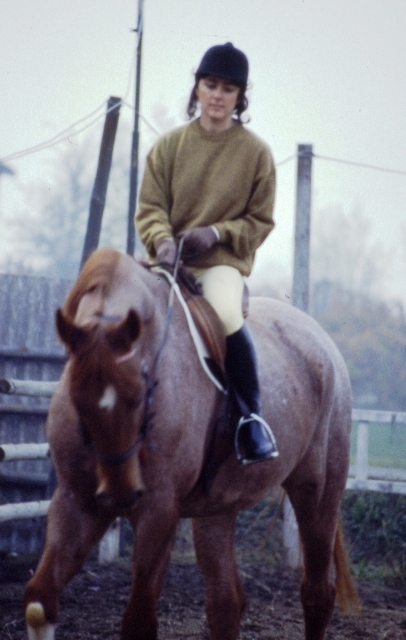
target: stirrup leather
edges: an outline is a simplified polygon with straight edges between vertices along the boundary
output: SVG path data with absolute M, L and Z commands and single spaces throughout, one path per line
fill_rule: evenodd
M 273 448 L 269 455 L 265 459 L 275 458 L 279 456 L 279 451 L 278 451 L 275 438 L 271 428 L 267 422 L 258 414 L 252 413 L 247 417 L 242 416 L 239 421 L 235 433 L 234 443 L 237 459 L 241 464 L 249 464 L 261 460 L 261 458 L 257 459 L 247 458 L 245 452 L 241 451 L 239 439 L 240 431 L 243 426 L 252 422 L 257 422 L 261 424 Z

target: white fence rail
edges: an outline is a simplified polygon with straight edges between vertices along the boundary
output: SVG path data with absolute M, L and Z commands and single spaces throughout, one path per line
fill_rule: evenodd
M 51 397 L 56 387 L 57 382 L 3 379 L 0 382 L 0 393 L 29 396 L 36 396 Z M 39 500 L 31 502 L 13 503 L 0 505 L 0 523 L 16 519 L 22 519 L 46 516 L 50 505 L 51 500 Z M 43 459 L 49 456 L 49 443 L 22 443 L 20 444 L 0 444 L 0 462 L 14 460 Z M 119 555 L 120 537 L 120 520 L 118 517 L 110 526 L 99 544 L 98 557 L 100 563 L 111 561 Z
M 355 465 L 351 466 L 346 486 L 349 490 L 369 490 L 390 493 L 406 494 L 406 470 L 372 467 L 368 463 L 369 423 L 379 423 L 406 426 L 406 412 L 396 412 L 353 409 L 352 418 L 358 425 L 356 456 Z M 286 498 L 284 509 L 284 541 L 287 552 L 287 561 L 290 567 L 300 565 L 299 541 L 297 525 L 291 504 Z M 51 396 L 55 389 L 56 383 L 24 380 L 0 380 L 0 393 L 35 396 Z M 50 503 L 49 499 L 34 502 L 0 505 L 0 523 L 10 519 L 46 516 Z M 49 455 L 48 443 L 38 444 L 22 443 L 24 444 L 0 444 L 0 462 L 10 460 L 43 458 Z M 111 526 L 99 545 L 99 562 L 107 562 L 118 556 L 119 549 L 120 527 L 117 520 Z
M 352 416 L 353 422 L 357 422 L 358 426 L 356 454 L 356 458 L 355 465 L 351 466 L 346 486 L 347 489 L 358 490 L 368 490 L 389 493 L 395 493 L 406 494 L 406 469 L 398 469 L 369 466 L 368 461 L 369 424 L 374 423 L 396 425 L 400 425 L 406 429 L 406 412 L 396 412 L 353 409 Z

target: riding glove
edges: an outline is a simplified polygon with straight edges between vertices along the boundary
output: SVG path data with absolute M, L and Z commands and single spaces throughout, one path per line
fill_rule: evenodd
M 218 236 L 214 227 L 212 226 L 206 226 L 202 227 L 196 227 L 184 232 L 178 234 L 177 238 L 179 239 L 184 238 L 183 245 L 182 254 L 185 258 L 197 256 L 205 253 L 211 249 L 218 241 Z
M 168 265 L 172 267 L 175 265 L 177 254 L 177 245 L 172 237 L 164 237 L 158 244 L 156 251 L 157 262 L 160 264 L 164 264 Z

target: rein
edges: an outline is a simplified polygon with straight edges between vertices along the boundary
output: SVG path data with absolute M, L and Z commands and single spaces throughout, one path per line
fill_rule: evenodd
M 158 384 L 158 380 L 156 380 L 156 371 L 164 348 L 166 343 L 172 318 L 174 301 L 175 297 L 174 292 L 181 256 L 184 239 L 183 236 L 179 243 L 173 273 L 173 283 L 170 290 L 163 334 L 150 375 L 146 366 L 143 366 L 142 375 L 146 383 L 146 388 L 144 400 L 144 413 L 139 435 L 134 444 L 124 453 L 115 455 L 103 454 L 95 450 L 96 455 L 101 462 L 114 466 L 125 463 L 137 450 L 151 430 L 153 426 L 152 420 L 155 415 L 150 409 L 154 399 L 155 390 Z M 127 353 L 116 358 L 116 363 L 121 364 L 131 359 L 136 351 L 136 346 Z M 98 314 L 102 319 L 115 320 L 120 319 L 112 315 L 108 317 Z

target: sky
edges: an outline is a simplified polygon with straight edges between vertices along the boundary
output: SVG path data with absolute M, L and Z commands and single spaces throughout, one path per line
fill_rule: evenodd
M 276 228 L 259 251 L 256 268 L 282 274 L 292 271 L 295 204 L 296 158 L 282 162 L 296 153 L 298 143 L 312 144 L 316 155 L 406 172 L 406 85 L 405 58 L 406 1 L 400 0 L 188 0 L 144 0 L 141 90 L 141 133 L 143 153 L 157 139 L 148 123 L 158 130 L 184 122 L 184 111 L 198 63 L 208 47 L 230 41 L 245 52 L 250 60 L 249 126 L 270 145 L 278 168 L 275 214 Z M 21 185 L 39 184 L 50 170 L 50 159 L 56 148 L 8 161 L 10 155 L 43 142 L 90 114 L 113 94 L 125 100 L 120 119 L 133 122 L 135 55 L 138 0 L 0 0 L 1 17 L 0 24 L 0 159 L 15 171 L 15 176 L 0 176 L 0 258 L 11 250 L 4 223 L 23 206 Z M 359 206 L 372 222 L 375 235 L 398 256 L 406 215 L 406 174 L 379 171 L 315 157 L 313 161 L 312 210 L 340 205 L 348 212 Z M 389 284 L 395 295 L 403 290 L 400 261 Z M 68 143 L 81 145 L 84 134 L 71 138 Z M 102 128 L 103 118 L 94 127 Z

